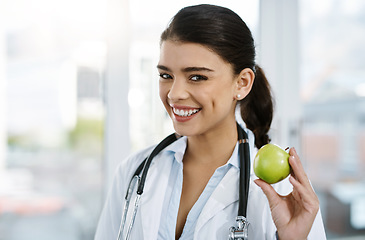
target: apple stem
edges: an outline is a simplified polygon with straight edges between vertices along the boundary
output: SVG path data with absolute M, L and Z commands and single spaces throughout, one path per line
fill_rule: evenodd
M 286 151 L 290 148 L 288 147 L 284 150 Z

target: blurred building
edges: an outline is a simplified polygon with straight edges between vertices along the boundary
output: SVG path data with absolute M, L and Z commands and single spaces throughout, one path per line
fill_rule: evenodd
M 104 107 L 103 88 L 106 48 L 104 29 L 106 1 L 55 1 L 49 2 L 41 0 L 30 2 L 22 0 L 0 2 L 0 117 L 0 132 L 0 153 L 6 152 L 4 159 L 0 156 L 0 224 L 0 240 L 43 239 L 92 239 L 102 204 L 103 178 L 102 172 Z
M 327 232 L 329 238 L 359 236 L 365 236 L 365 182 L 365 141 L 365 50 L 364 46 L 365 38 L 365 19 L 364 15 L 365 5 L 363 1 L 325 1 L 320 4 L 309 1 L 301 1 L 301 43 L 302 47 L 301 84 L 301 93 L 303 108 L 303 114 L 301 128 L 303 157 L 314 187 L 319 195 Z

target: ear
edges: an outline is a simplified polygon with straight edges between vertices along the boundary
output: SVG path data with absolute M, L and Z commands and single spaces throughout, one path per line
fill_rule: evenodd
M 238 74 L 235 80 L 236 84 L 235 88 L 235 99 L 237 100 L 241 100 L 247 96 L 251 90 L 252 88 L 255 76 L 254 72 L 249 68 L 245 68 Z

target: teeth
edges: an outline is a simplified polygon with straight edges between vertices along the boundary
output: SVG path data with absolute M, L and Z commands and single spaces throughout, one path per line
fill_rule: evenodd
M 176 115 L 184 117 L 190 116 L 198 112 L 200 110 L 198 109 L 193 109 L 187 110 L 185 111 L 181 109 L 182 110 L 179 110 L 175 108 L 173 108 L 173 111 Z

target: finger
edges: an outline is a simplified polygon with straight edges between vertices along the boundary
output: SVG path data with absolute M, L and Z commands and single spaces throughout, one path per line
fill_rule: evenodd
M 290 156 L 289 159 L 289 163 L 291 167 L 294 174 L 293 175 L 298 181 L 308 187 L 310 186 L 309 180 L 305 172 L 302 164 L 299 157 L 294 148 L 291 148 L 289 152 Z
M 301 198 L 301 200 L 299 202 L 300 204 L 306 211 L 309 215 L 306 215 L 313 219 L 314 221 L 314 219 L 317 214 L 319 210 L 319 202 L 318 198 L 314 192 L 307 192 L 308 189 L 304 188 L 299 182 L 294 179 L 295 178 L 290 177 L 289 179 L 290 181 L 296 189 L 300 189 L 298 192 Z
M 266 196 L 269 202 L 271 208 L 272 207 L 276 205 L 280 202 L 281 199 L 280 196 L 274 189 L 271 185 L 260 179 L 257 179 L 253 181 L 261 188 L 263 192 Z
M 293 184 L 293 191 L 291 193 L 295 200 L 297 201 L 301 201 L 301 197 L 298 191 L 294 186 Z
M 305 172 L 302 164 L 299 157 L 294 148 L 292 148 L 289 152 L 290 155 L 289 160 L 292 170 L 292 175 L 289 179 L 294 188 L 293 193 L 293 197 L 294 196 L 296 200 L 301 201 L 308 204 L 313 207 L 314 206 L 316 206 L 319 201 L 315 193 Z
M 301 183 L 291 176 L 289 179 L 290 183 L 292 184 L 294 188 L 293 192 L 294 192 L 299 195 L 296 195 L 295 197 L 297 201 L 301 200 L 303 202 L 302 203 L 306 204 L 312 208 L 316 208 L 316 207 L 319 203 L 318 199 L 315 193 L 312 188 L 307 188 L 301 184 Z

